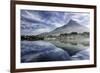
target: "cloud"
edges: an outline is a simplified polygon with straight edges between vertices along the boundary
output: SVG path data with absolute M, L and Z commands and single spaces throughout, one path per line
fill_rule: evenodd
M 21 33 L 26 34 L 32 34 L 34 35 L 46 32 L 49 32 L 55 29 L 56 28 L 60 27 L 67 24 L 70 20 L 71 19 L 76 21 L 80 24 L 84 26 L 87 26 L 88 28 L 89 24 L 89 13 L 85 13 L 71 12 L 64 12 L 50 11 L 44 11 L 30 10 L 21 10 L 21 29 L 22 27 Z
M 76 21 L 80 24 L 84 26 L 89 27 L 89 20 L 90 22 L 89 17 L 90 19 L 89 13 L 72 13 L 74 14 L 70 15 L 71 18 Z

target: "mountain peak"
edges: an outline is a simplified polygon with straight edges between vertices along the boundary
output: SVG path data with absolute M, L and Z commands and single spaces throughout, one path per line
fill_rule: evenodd
M 69 26 L 74 25 L 79 25 L 76 21 L 71 19 L 66 25 L 71 25 Z
M 69 22 L 70 23 L 78 23 L 76 21 L 71 19 Z
M 77 22 L 77 21 L 71 19 L 67 24 L 61 27 L 57 28 L 50 33 L 56 34 L 65 33 L 78 32 L 80 33 L 85 32 L 89 32 L 89 29 L 78 23 Z

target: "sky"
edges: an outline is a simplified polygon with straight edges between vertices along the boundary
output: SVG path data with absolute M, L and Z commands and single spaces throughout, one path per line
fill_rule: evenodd
M 89 15 L 91 14 L 87 13 L 79 12 L 81 13 L 77 12 L 68 12 L 54 11 L 44 11 L 30 10 L 21 10 L 21 35 L 37 35 L 45 32 L 49 32 L 57 28 L 62 26 L 67 25 L 67 24 L 70 20 L 74 20 L 75 21 L 81 25 L 85 26 L 89 28 Z

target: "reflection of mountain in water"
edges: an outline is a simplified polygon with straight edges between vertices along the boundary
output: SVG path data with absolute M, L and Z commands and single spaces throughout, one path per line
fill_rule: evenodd
M 49 61 L 58 61 L 69 60 L 70 59 L 69 54 L 62 49 L 58 48 L 52 44 L 47 42 L 39 41 L 29 42 L 31 41 L 23 41 L 21 45 L 22 45 L 22 46 L 21 50 L 22 48 L 21 54 L 22 58 L 21 61 L 24 62 L 34 62 Z
M 70 56 L 70 52 L 66 51 L 68 50 L 64 50 L 61 48 L 59 48 L 52 44 L 48 42 L 40 41 L 22 41 L 21 44 L 21 62 L 40 62 L 55 61 L 62 61 L 73 60 L 77 59 L 77 60 L 82 58 L 83 59 L 88 59 L 87 56 L 88 56 L 88 52 L 83 51 L 85 52 L 79 52 L 79 53 L 78 55 L 78 51 L 75 55 L 74 53 L 73 56 Z M 82 54 L 80 58 L 80 55 L 79 54 Z

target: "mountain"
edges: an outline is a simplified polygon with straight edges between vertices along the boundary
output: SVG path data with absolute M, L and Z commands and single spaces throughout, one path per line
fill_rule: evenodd
M 76 32 L 80 33 L 85 32 L 89 32 L 89 28 L 88 28 L 84 26 L 83 27 L 83 23 L 82 25 L 71 19 L 68 23 L 61 27 L 59 27 L 52 31 L 48 33 L 44 33 L 46 36 L 46 34 L 49 35 L 58 35 L 62 33 L 67 33 Z

